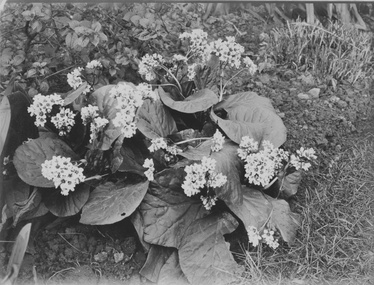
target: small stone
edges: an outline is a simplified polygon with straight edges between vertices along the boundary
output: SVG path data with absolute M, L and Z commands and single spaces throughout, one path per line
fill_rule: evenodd
M 259 81 L 256 81 L 255 84 L 257 87 L 262 88 L 263 87 L 263 83 Z
M 108 253 L 103 251 L 104 252 L 97 253 L 99 254 L 94 255 L 94 260 L 98 262 L 105 262 L 103 261 L 107 260 L 108 256 Z
M 309 89 L 308 93 L 311 97 L 313 99 L 318 99 L 320 94 L 320 88 L 314 88 L 310 90 Z
M 330 102 L 334 103 L 340 101 L 340 98 L 334 95 L 330 97 L 329 100 Z
M 263 74 L 258 77 L 258 78 L 263 84 L 267 84 L 270 83 L 270 76 L 266 74 Z
M 122 252 L 118 252 L 114 253 L 114 259 L 115 263 L 121 262 L 124 258 L 124 253 Z
M 311 97 L 307 94 L 303 93 L 299 93 L 297 96 L 299 99 L 304 100 L 309 100 L 310 98 Z
M 341 100 L 337 102 L 337 105 L 341 108 L 346 108 L 348 105 L 348 103 L 342 100 Z
M 297 78 L 301 80 L 303 84 L 308 85 L 314 85 L 315 83 L 315 81 L 312 75 L 310 74 L 306 74 L 308 75 L 302 75 Z

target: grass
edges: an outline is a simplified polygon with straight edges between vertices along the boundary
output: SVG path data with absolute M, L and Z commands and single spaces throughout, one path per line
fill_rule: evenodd
M 326 169 L 317 171 L 306 178 L 297 197 L 296 210 L 303 218 L 295 245 L 289 248 L 282 246 L 274 252 L 259 248 L 256 252 L 242 254 L 247 268 L 248 279 L 242 284 L 365 284 L 374 284 L 374 142 L 374 135 L 369 135 L 359 141 L 352 141 L 352 146 L 338 155 L 339 157 Z

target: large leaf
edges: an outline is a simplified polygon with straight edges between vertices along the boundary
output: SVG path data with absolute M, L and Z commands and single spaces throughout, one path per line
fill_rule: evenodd
M 161 101 L 157 100 L 153 102 L 148 98 L 139 109 L 137 114 L 138 118 L 137 126 L 140 131 L 147 137 L 151 139 L 162 137 L 166 137 L 171 134 L 178 131 L 174 120 L 170 113 L 164 106 Z
M 221 187 L 216 189 L 216 193 L 218 197 L 226 202 L 236 204 L 241 204 L 242 200 L 242 191 L 241 180 L 243 173 L 243 163 L 237 155 L 238 145 L 227 139 L 226 139 L 221 150 L 211 154 L 211 157 L 217 161 L 215 171 L 226 175 L 228 179 L 226 183 Z M 188 147 L 188 149 L 179 155 L 191 160 L 201 160 L 205 156 L 210 155 L 212 142 L 209 140 L 204 142 L 196 148 Z
M 185 174 L 183 169 L 166 169 L 155 175 L 155 181 L 150 183 L 150 188 L 139 208 L 143 220 L 144 240 L 149 243 L 170 247 L 174 247 L 178 248 L 182 238 L 190 224 L 195 220 L 203 217 L 208 213 L 202 205 L 201 201 L 190 198 L 185 195 L 181 187 Z
M 83 208 L 80 222 L 84 224 L 98 225 L 111 224 L 122 220 L 132 214 L 139 205 L 147 191 L 149 185 L 149 181 L 142 182 L 134 185 L 130 185 L 122 181 L 115 183 L 111 182 L 107 182 L 95 188 L 93 192 L 91 193 L 88 201 Z
M 67 95 L 64 99 L 64 106 L 68 105 L 74 102 L 86 89 L 88 84 L 87 82 L 83 82 L 78 88 Z
M 59 191 L 48 189 L 43 190 L 45 195 L 44 200 L 46 206 L 50 211 L 53 214 L 59 217 L 65 217 L 72 216 L 76 214 L 80 211 L 87 201 L 90 195 L 90 186 L 82 183 L 76 187 L 75 191 L 71 192 L 66 196 L 62 195 Z
M 227 213 L 221 214 L 212 214 L 199 220 L 195 220 L 188 229 L 184 236 L 178 252 L 180 264 L 183 272 L 191 284 L 228 284 L 237 280 L 241 270 L 232 255 L 229 249 L 229 244 L 225 242 L 223 235 L 230 233 L 235 230 L 238 224 L 234 217 Z
M 298 214 L 291 212 L 289 205 L 285 200 L 279 200 L 271 198 L 270 200 L 273 206 L 273 212 L 270 218 L 269 223 L 270 227 L 274 227 L 278 229 L 282 236 L 283 240 L 291 244 L 293 243 L 296 236 L 297 230 L 300 226 L 300 217 Z
M 123 160 L 121 164 L 118 169 L 118 171 L 123 172 L 130 172 L 135 173 L 139 175 L 144 176 L 144 171 L 146 170 L 142 165 L 144 161 L 144 159 L 143 155 L 140 151 L 139 149 L 132 145 L 123 145 L 120 152 L 123 158 Z
M 181 268 L 179 263 L 179 259 L 177 250 L 174 250 L 166 261 L 159 274 L 158 283 L 158 284 L 167 285 L 176 285 L 174 284 L 182 285 L 186 285 L 190 284 L 186 278 Z
M 7 97 L 3 97 L 1 102 L 0 103 L 0 155 L 3 151 L 8 132 L 10 124 L 11 116 L 11 110 L 9 101 Z
M 243 203 L 241 204 L 226 203 L 232 212 L 241 219 L 247 229 L 248 226 L 253 226 L 259 229 L 267 223 L 268 219 L 272 212 L 272 204 L 269 200 L 265 198 L 264 194 L 257 190 L 248 187 L 243 185 L 242 188 L 243 199 Z
M 215 106 L 215 110 L 224 109 L 227 113 L 227 119 L 223 119 L 219 117 L 212 111 L 211 114 L 211 118 L 215 121 L 231 140 L 239 144 L 243 136 L 249 136 L 260 143 L 263 140 L 268 140 L 276 147 L 282 146 L 286 139 L 286 129 L 280 117 L 276 113 L 269 99 L 259 96 L 253 92 L 245 92 L 229 96 L 225 101 L 221 102 Z
M 171 93 L 166 93 L 160 86 L 159 90 L 159 94 L 162 101 L 165 105 L 174 110 L 184 113 L 194 113 L 206 110 L 211 107 L 218 102 L 218 96 L 212 91 L 208 89 L 203 89 L 196 92 L 182 101 L 178 101 L 171 97 Z
M 44 138 L 38 138 L 27 142 L 18 147 L 13 158 L 13 162 L 19 176 L 23 181 L 30 185 L 38 187 L 53 187 L 54 183 L 43 176 L 41 172 L 41 165 L 46 160 L 50 160 L 54 156 L 58 156 L 71 157 L 74 161 L 79 159 L 69 146 L 60 139 Z
M 175 249 L 171 248 L 169 248 L 157 245 L 151 245 L 151 247 L 148 253 L 146 262 L 145 263 L 139 272 L 142 276 L 146 278 L 152 282 L 157 283 L 158 281 L 160 272 L 162 267 L 163 267 L 170 256 Z
M 240 205 L 235 205 L 227 203 L 227 205 L 233 212 L 236 215 L 242 220 L 246 228 L 249 226 L 253 226 L 260 229 L 266 226 L 270 227 L 274 227 L 278 229 L 282 236 L 283 240 L 291 244 L 296 236 L 296 232 L 299 226 L 299 216 L 291 211 L 287 202 L 283 200 L 278 200 L 264 194 L 257 190 L 244 186 L 243 187 L 243 203 Z
M 13 221 L 13 226 L 17 226 L 16 225 L 20 220 L 24 220 L 38 217 L 48 213 L 49 210 L 47 209 L 45 205 L 42 201 L 42 196 L 40 192 L 37 188 L 35 188 L 31 195 L 23 201 L 18 202 L 13 204 L 13 214 L 14 212 Z

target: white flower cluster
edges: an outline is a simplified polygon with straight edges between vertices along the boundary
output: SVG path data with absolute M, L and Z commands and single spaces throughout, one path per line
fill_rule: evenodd
M 150 99 L 153 101 L 159 100 L 159 98 L 158 94 L 154 91 L 153 92 L 152 87 L 150 84 L 144 83 L 140 83 L 136 88 L 137 90 L 141 95 L 144 100 L 146 99 Z
M 94 69 L 98 68 L 96 69 L 102 68 L 102 65 L 100 61 L 96 60 L 91 60 L 93 61 L 88 62 L 86 66 L 86 68 Z
M 188 79 L 192 81 L 195 77 L 196 76 L 196 72 L 195 69 L 198 64 L 197 63 L 193 63 L 193 64 L 187 66 L 187 75 Z
M 155 74 L 153 69 L 163 64 L 165 61 L 161 55 L 154 53 L 156 54 L 151 55 L 147 54 L 146 55 L 142 57 L 141 61 L 139 64 L 139 69 L 138 71 L 140 75 L 144 76 L 147 81 L 150 81 L 156 78 Z
M 61 107 L 60 112 L 51 118 L 51 121 L 59 131 L 59 136 L 63 136 L 70 132 L 75 123 L 74 119 L 75 115 L 70 109 Z
M 244 167 L 245 169 L 245 176 L 250 184 L 259 185 L 264 187 L 269 184 L 271 180 L 276 174 L 279 169 L 283 166 L 283 162 L 288 160 L 289 153 L 281 149 L 275 148 L 273 146 L 269 141 L 263 141 L 262 145 L 263 149 L 256 152 L 258 145 L 254 141 L 247 137 L 243 137 L 239 147 L 243 149 L 238 150 L 238 155 L 245 163 Z M 245 146 L 244 148 L 241 146 Z
M 200 198 L 202 202 L 204 207 L 205 207 L 205 209 L 209 210 L 215 205 L 216 205 L 217 200 L 218 200 L 217 196 L 210 197 L 212 196 L 206 197 L 201 195 Z
M 301 149 L 296 151 L 297 155 L 292 154 L 290 158 L 290 164 L 295 167 L 296 171 L 302 169 L 306 171 L 311 167 L 311 165 L 310 161 L 316 160 L 317 158 L 315 154 L 314 148 L 304 149 L 304 147 L 301 147 Z
M 186 32 L 182 33 L 179 37 L 181 39 L 189 39 L 190 41 L 190 52 L 198 57 L 204 57 L 204 56 L 207 52 L 208 43 L 207 42 L 207 33 L 200 29 L 195 29 L 190 32 L 190 33 Z
M 185 56 L 178 54 L 174 54 L 173 56 L 173 60 L 179 62 L 177 61 L 187 62 L 188 60 L 189 59 Z
M 116 117 L 112 120 L 115 127 L 121 128 L 121 133 L 127 138 L 132 137 L 136 132 L 136 122 L 135 124 L 136 111 L 144 102 L 142 93 L 135 88 L 127 84 L 120 83 L 122 84 L 118 84 L 109 91 L 110 96 L 117 100 L 117 104 L 116 108 L 117 110 Z
M 247 233 L 249 241 L 254 247 L 258 246 L 260 241 L 267 244 L 271 248 L 275 249 L 279 246 L 278 239 L 274 239 L 274 231 L 272 230 L 264 229 L 263 233 L 261 236 L 260 234 L 256 227 L 252 226 L 248 226 L 247 229 Z
M 199 193 L 206 187 L 209 189 L 214 188 L 222 187 L 227 181 L 227 177 L 221 173 L 216 173 L 215 170 L 216 162 L 214 159 L 207 157 L 203 157 L 200 164 L 196 163 L 186 166 L 184 170 L 187 174 L 183 183 L 181 186 L 187 196 L 190 197 Z M 201 198 L 206 207 L 212 206 L 216 199 L 212 197 L 204 197 L 206 198 Z
M 160 149 L 163 149 L 170 154 L 175 155 L 177 155 L 178 151 L 179 151 L 176 145 L 169 146 L 167 145 L 167 141 L 163 138 L 156 138 L 151 140 L 151 144 L 148 148 L 150 152 L 154 152 Z
M 227 41 L 222 41 L 222 39 L 219 39 L 215 41 L 210 43 L 209 47 L 210 51 L 218 57 L 220 61 L 227 64 L 231 67 L 234 67 L 239 68 L 241 64 L 241 56 L 244 51 L 244 47 L 236 42 L 234 37 L 226 37 Z
M 143 166 L 144 168 L 148 168 L 144 173 L 148 180 L 150 181 L 154 180 L 154 173 L 155 169 L 154 167 L 154 163 L 152 159 L 145 159 Z
M 213 143 L 211 147 L 211 149 L 213 152 L 217 152 L 221 150 L 223 147 L 224 141 L 225 139 L 221 132 L 217 129 L 212 139 Z
M 31 116 L 35 116 L 36 118 L 35 125 L 37 126 L 44 127 L 47 118 L 47 114 L 49 114 L 52 110 L 53 105 L 60 105 L 60 106 L 64 104 L 64 100 L 62 99 L 60 95 L 56 94 L 48 95 L 49 96 L 44 96 L 40 94 L 36 94 L 33 99 L 33 103 L 27 109 Z
M 49 180 L 52 180 L 55 186 L 55 188 L 60 187 L 61 189 L 61 194 L 65 196 L 69 194 L 69 191 L 74 191 L 77 184 L 84 182 L 86 178 L 83 174 L 83 169 L 72 163 L 70 158 L 59 156 L 53 156 L 51 160 L 46 160 L 41 166 L 41 172 L 43 176 Z
M 82 108 L 81 111 L 81 115 L 84 126 L 85 125 L 90 122 L 90 132 L 91 130 L 90 137 L 90 143 L 92 143 L 98 136 L 99 132 L 103 130 L 103 129 L 109 122 L 109 120 L 105 118 L 100 117 L 99 114 L 99 109 L 97 106 L 89 105 L 87 106 Z
M 254 75 L 257 70 L 257 65 L 255 64 L 254 63 L 249 57 L 245 57 L 243 60 L 244 67 L 248 69 L 251 75 Z
M 81 71 L 84 69 L 81 67 L 75 68 L 72 72 L 67 74 L 67 81 L 70 86 L 74 89 L 77 89 L 83 82 L 82 78 L 80 77 L 82 76 Z

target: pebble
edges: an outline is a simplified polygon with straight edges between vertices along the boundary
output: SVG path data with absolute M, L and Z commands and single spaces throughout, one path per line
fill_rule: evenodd
M 308 93 L 311 97 L 313 99 L 318 99 L 320 94 L 320 90 L 322 89 L 319 88 L 314 88 L 310 90 L 309 89 Z
M 348 103 L 342 100 L 341 100 L 337 102 L 337 105 L 341 108 L 346 108 L 348 105 Z
M 304 100 L 309 100 L 310 98 L 309 94 L 301 93 L 300 92 L 297 96 L 299 99 Z

